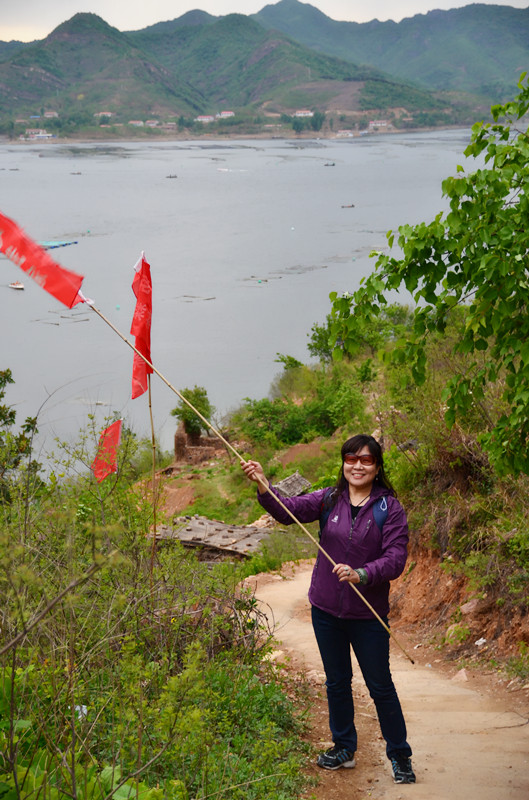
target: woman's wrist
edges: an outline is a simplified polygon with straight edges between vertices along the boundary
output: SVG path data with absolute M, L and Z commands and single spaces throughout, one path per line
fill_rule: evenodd
M 355 568 L 355 572 L 356 572 L 360 579 L 359 583 L 363 586 L 367 585 L 369 578 L 367 571 L 365 568 L 359 567 L 360 568 Z

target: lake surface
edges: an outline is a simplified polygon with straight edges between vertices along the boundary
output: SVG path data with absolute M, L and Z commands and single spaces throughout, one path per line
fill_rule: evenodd
M 281 366 L 275 362 L 278 351 L 308 363 L 307 337 L 314 322 L 323 323 L 330 310 L 329 292 L 353 291 L 374 266 L 370 251 L 387 248 L 385 232 L 402 224 L 429 221 L 448 206 L 441 192 L 441 180 L 455 173 L 470 135 L 466 130 L 361 137 L 351 140 L 192 141 L 95 144 L 0 144 L 0 211 L 15 220 L 34 240 L 75 239 L 79 244 L 50 252 L 62 265 L 84 275 L 83 292 L 128 339 L 135 300 L 131 287 L 133 268 L 143 250 L 151 266 L 153 287 L 152 357 L 156 368 L 178 389 L 204 385 L 219 419 L 246 398 L 264 398 Z M 15 381 L 4 401 L 16 408 L 18 422 L 39 412 L 41 459 L 52 448 L 55 437 L 72 441 L 92 412 L 102 421 L 105 415 L 117 410 L 141 437 L 150 435 L 147 395 L 130 401 L 132 350 L 86 305 L 68 311 L 8 260 L 0 260 L 1 369 L 11 368 Z M 169 413 L 179 399 L 153 375 L 153 411 L 156 430 L 163 449 L 171 449 L 176 420 Z M 25 282 L 25 292 L 15 292 L 6 285 L 17 278 Z

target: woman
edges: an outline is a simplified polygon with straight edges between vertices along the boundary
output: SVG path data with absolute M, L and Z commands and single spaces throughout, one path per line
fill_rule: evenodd
M 330 725 L 334 747 L 318 757 L 318 766 L 330 770 L 354 767 L 357 743 L 352 692 L 352 669 L 350 647 L 352 647 L 375 706 L 396 783 L 415 783 L 415 777 L 411 763 L 411 749 L 407 741 L 406 726 L 389 667 L 389 635 L 349 583 L 354 584 L 387 625 L 389 582 L 402 574 L 407 556 L 408 530 L 406 516 L 385 474 L 381 446 L 372 436 L 361 434 L 348 439 L 341 448 L 342 464 L 337 484 L 332 490 L 324 489 L 293 498 L 281 497 L 281 501 L 300 522 L 307 523 L 320 519 L 323 524 L 321 545 L 335 563 L 335 567 L 320 551 L 315 564 L 309 592 L 313 626 L 325 671 Z M 249 479 L 258 483 L 258 501 L 281 524 L 291 524 L 293 520 L 275 499 L 276 490 L 269 483 L 258 461 L 241 462 L 242 469 Z

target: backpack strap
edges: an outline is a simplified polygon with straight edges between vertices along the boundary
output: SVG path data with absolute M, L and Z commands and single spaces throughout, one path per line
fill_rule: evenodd
M 387 497 L 383 496 L 379 500 L 375 502 L 373 509 L 373 514 L 376 524 L 381 532 L 384 524 L 388 514 L 388 510 Z

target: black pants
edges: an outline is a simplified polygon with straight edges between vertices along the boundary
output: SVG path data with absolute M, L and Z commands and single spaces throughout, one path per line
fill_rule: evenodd
M 357 748 L 357 734 L 354 722 L 354 705 L 352 693 L 352 665 L 350 648 L 352 647 L 361 670 L 367 687 L 375 705 L 388 757 L 398 753 L 411 756 L 411 749 L 407 741 L 406 727 L 399 699 L 392 678 L 389 665 L 389 635 L 378 620 L 341 619 L 312 606 L 312 621 L 326 676 L 326 681 L 330 728 L 335 745 L 355 752 Z

